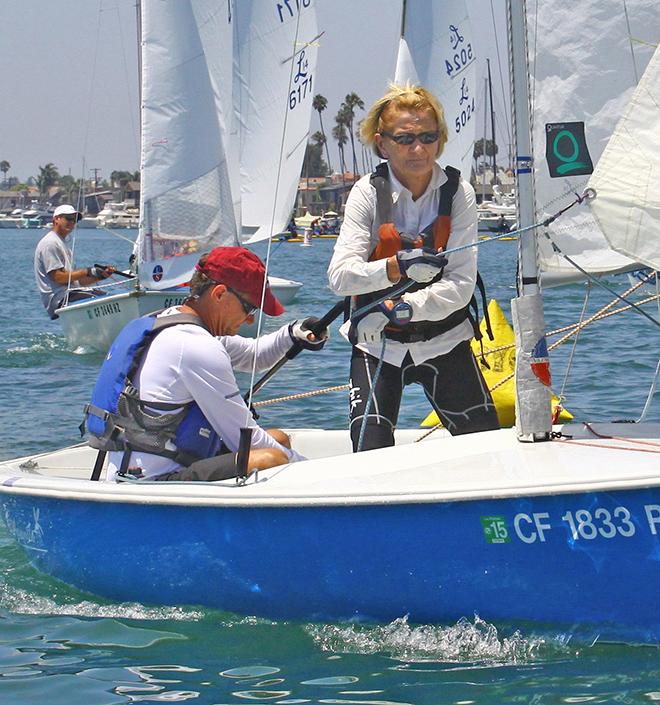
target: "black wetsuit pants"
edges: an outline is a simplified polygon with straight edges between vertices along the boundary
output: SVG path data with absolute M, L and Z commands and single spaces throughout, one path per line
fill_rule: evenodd
M 471 349 L 469 341 L 463 341 L 448 353 L 415 365 L 409 353 L 405 355 L 401 368 L 384 362 L 377 380 L 367 419 L 361 451 L 394 445 L 394 430 L 397 423 L 403 389 L 406 385 L 414 383 L 421 384 L 428 399 L 444 425 L 452 435 L 456 435 L 500 428 L 493 401 Z M 356 451 L 366 408 L 378 364 L 378 359 L 354 347 L 351 360 L 351 377 L 349 381 L 350 433 L 354 452 Z

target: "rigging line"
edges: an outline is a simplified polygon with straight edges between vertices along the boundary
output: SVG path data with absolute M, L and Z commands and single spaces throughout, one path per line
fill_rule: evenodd
M 608 435 L 598 432 L 590 422 L 583 422 L 584 427 L 597 438 L 604 439 L 628 442 L 635 444 L 649 446 L 656 448 L 660 448 L 660 443 L 652 441 L 622 436 Z
M 585 441 L 583 442 L 570 438 L 565 438 L 563 439 L 556 439 L 554 442 L 558 440 L 563 443 L 573 445 L 577 445 L 592 448 L 598 448 L 610 450 L 619 450 L 651 453 L 656 454 L 660 453 L 660 450 L 625 446 L 621 446 L 608 444 Z M 631 442 L 631 439 L 621 439 L 625 441 Z
M 115 229 L 111 229 L 105 226 L 97 226 L 97 230 L 102 230 L 107 232 L 114 236 L 124 240 L 128 242 L 134 246 L 136 241 L 132 239 L 119 233 Z
M 256 407 L 264 406 L 278 403 L 302 399 L 338 391 L 347 391 L 351 387 L 347 384 L 343 384 L 330 387 L 323 388 L 311 391 L 298 393 L 259 401 L 253 402 L 253 406 Z
M 557 329 L 547 335 L 554 335 L 562 332 L 568 329 L 568 333 L 549 347 L 549 350 L 556 348 L 581 329 L 585 327 L 594 321 L 599 320 L 619 312 L 622 312 L 632 307 L 626 306 L 608 314 L 607 312 L 617 303 L 618 297 L 611 301 L 582 323 L 572 325 L 568 327 Z M 639 282 L 623 292 L 622 297 L 627 297 L 641 286 L 643 282 Z M 646 299 L 645 301 L 640 303 L 647 303 Z
M 493 33 L 495 41 L 496 51 L 502 96 L 508 95 L 508 91 L 505 91 L 502 67 L 500 47 L 499 48 L 498 33 L 496 27 L 495 13 L 494 11 L 493 0 L 490 1 L 491 15 L 493 29 Z M 512 126 L 509 119 L 509 112 L 505 107 L 504 112 L 507 135 L 510 144 L 513 144 L 513 135 Z
M 84 183 L 85 175 L 85 160 L 87 152 L 89 135 L 91 122 L 91 111 L 93 99 L 98 58 L 98 50 L 100 42 L 101 12 L 102 14 L 102 0 L 99 0 L 98 7 L 97 18 L 96 39 L 94 43 L 94 51 L 93 55 L 91 77 L 88 95 L 87 114 L 83 139 L 82 152 L 82 180 Z M 72 235 L 71 248 L 71 268 L 67 283 L 67 290 L 71 290 L 73 264 L 75 253 L 76 237 L 78 226 L 77 221 Z
M 658 379 L 660 375 L 660 356 L 659 358 L 656 367 L 655 373 L 651 381 L 647 398 L 639 418 L 636 422 L 640 423 L 646 420 L 654 398 Z M 655 274 L 655 279 L 656 301 L 659 317 L 660 319 L 660 272 L 656 271 Z M 651 280 L 652 275 L 650 275 L 645 279 L 641 279 L 642 282 L 647 282 Z
M 99 0 L 97 18 L 96 39 L 94 43 L 94 48 L 91 77 L 88 96 L 87 115 L 83 143 L 83 161 L 87 153 L 88 140 L 91 121 L 91 113 L 94 91 L 98 58 L 98 52 L 100 44 L 101 12 L 103 12 L 102 7 L 102 0 Z
M 134 149 L 139 159 L 140 150 L 136 139 L 137 135 L 133 113 L 133 109 L 136 104 L 130 93 L 130 89 L 131 83 L 129 79 L 129 74 L 126 53 L 126 48 L 123 35 L 121 18 L 118 4 L 114 8 L 116 12 L 122 53 L 122 60 L 125 77 L 126 92 L 132 139 L 134 143 Z M 138 43 L 138 54 L 140 50 Z
M 655 373 L 650 386 L 646 401 L 637 423 L 640 423 L 646 420 L 655 394 L 656 386 L 658 378 L 660 374 L 660 359 L 659 357 L 655 372 Z
M 607 291 L 619 300 L 630 306 L 651 322 L 660 328 L 660 321 L 654 318 L 645 311 L 638 305 L 626 299 L 597 278 L 589 273 L 567 255 L 563 253 L 550 236 L 546 230 L 544 233 L 552 245 L 554 251 L 567 261 L 589 280 L 596 284 Z
M 257 365 L 257 358 L 259 350 L 259 337 L 263 323 L 263 304 L 265 299 L 272 246 L 272 238 L 282 167 L 283 156 L 285 151 L 286 135 L 289 113 L 288 97 L 291 91 L 295 66 L 295 56 L 301 51 L 297 49 L 301 18 L 303 8 L 299 6 L 297 17 L 292 49 L 291 62 L 287 94 L 284 101 L 284 120 L 281 138 L 277 172 L 274 189 L 275 196 L 273 200 L 267 245 L 265 266 L 266 272 L 263 283 L 261 295 L 261 304 L 259 308 L 257 323 L 257 331 L 255 341 L 255 352 L 253 358 L 250 383 L 250 391 L 246 405 L 246 425 L 249 420 L 250 410 L 253 394 L 252 390 L 256 381 Z M 240 232 L 241 226 L 239 222 L 238 227 Z
M 382 345 L 378 363 L 373 379 L 370 385 L 369 395 L 365 406 L 364 413 L 361 425 L 356 452 L 360 452 L 362 449 L 368 418 L 375 395 L 377 382 L 380 376 L 383 364 L 387 339 L 384 334 L 382 340 Z
M 623 0 L 623 7 L 625 18 L 628 36 L 629 46 L 631 54 L 632 64 L 635 81 L 635 85 L 639 82 L 639 78 L 634 49 L 631 29 L 626 0 Z
M 580 333 L 582 329 L 580 325 L 584 319 L 591 292 L 591 283 L 587 282 L 586 292 L 580 317 L 578 324 L 576 326 L 576 331 L 574 335 L 574 339 L 568 359 L 564 376 L 560 391 L 558 395 L 560 402 L 565 398 L 565 390 L 570 375 Z

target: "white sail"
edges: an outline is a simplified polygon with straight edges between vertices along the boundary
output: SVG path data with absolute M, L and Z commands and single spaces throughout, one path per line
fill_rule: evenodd
M 545 124 L 584 120 L 586 138 L 593 163 L 597 163 L 637 81 L 652 54 L 651 46 L 633 40 L 659 41 L 660 23 L 656 0 L 635 0 L 624 4 L 621 0 L 586 0 L 579 3 L 528 3 L 528 23 L 532 56 L 532 93 L 536 196 L 536 219 L 540 220 L 568 205 L 586 187 L 588 176 L 576 176 L 551 179 L 545 161 Z M 636 263 L 611 249 L 587 208 L 577 206 L 550 226 L 551 235 L 564 252 L 593 274 L 612 273 L 636 267 Z M 554 253 L 548 240 L 539 233 L 540 264 L 544 286 L 574 280 L 580 276 L 570 264 Z M 627 6 L 630 34 L 624 6 Z
M 464 0 L 444 0 L 440 2 L 429 0 L 409 0 L 404 4 L 403 33 L 400 42 L 395 77 L 395 82 L 402 83 L 408 81 L 421 84 L 438 97 L 444 109 L 449 132 L 449 139 L 440 158 L 440 162 L 460 169 L 464 177 L 469 180 L 471 172 L 476 120 L 476 51 L 472 36 L 472 30 Z
M 660 47 L 651 60 L 589 181 L 589 186 L 596 191 L 596 198 L 590 201 L 591 210 L 609 243 L 614 249 L 655 269 L 660 270 Z
M 234 59 L 239 43 L 236 21 L 236 0 L 227 0 L 226 3 L 216 0 L 193 0 L 193 8 L 207 64 L 209 76 L 213 89 L 226 157 L 236 225 L 241 222 L 241 203 L 239 163 L 240 136 L 237 94 L 235 87 L 237 83 L 237 63 Z M 228 25 L 231 25 L 231 31 L 227 33 Z
M 295 201 L 302 165 L 309 134 L 315 79 L 318 34 L 315 9 L 313 0 L 285 3 L 274 3 L 270 0 L 242 0 L 236 6 L 237 35 L 241 38 L 238 53 L 240 133 L 240 162 L 242 237 L 245 242 L 255 242 L 282 231 L 289 221 Z
M 172 3 L 149 1 L 142 3 L 142 89 L 141 219 L 138 259 L 141 282 L 147 288 L 160 289 L 178 285 L 188 280 L 200 251 L 217 245 L 237 243 L 236 223 L 223 138 L 224 124 L 221 120 L 224 98 L 220 93 L 223 75 L 214 76 L 210 71 L 230 64 L 232 32 L 230 6 L 225 0 L 178 0 Z M 218 61 L 206 61 L 217 52 Z

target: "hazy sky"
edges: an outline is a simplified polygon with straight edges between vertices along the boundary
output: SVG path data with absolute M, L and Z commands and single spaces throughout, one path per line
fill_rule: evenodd
M 2 21 L 0 25 L 0 53 L 3 81 L 0 114 L 0 159 L 11 162 L 10 175 L 24 180 L 38 174 L 38 167 L 52 161 L 62 174 L 83 175 L 89 177 L 96 167 L 101 177 L 108 177 L 112 169 L 136 171 L 139 167 L 139 132 L 135 0 L 2 0 Z M 317 0 L 319 27 L 326 30 L 320 48 L 315 92 L 321 92 L 329 101 L 323 118 L 327 132 L 334 125 L 334 117 L 345 95 L 355 90 L 367 106 L 383 93 L 386 85 L 383 75 L 393 76 L 397 41 L 397 24 L 391 20 L 399 15 L 401 0 Z M 491 58 L 497 114 L 502 115 L 503 104 L 490 0 L 468 0 L 476 44 L 482 47 L 478 86 L 483 87 L 484 56 Z M 503 20 L 504 0 L 491 0 L 499 17 L 497 37 L 502 62 L 506 62 L 506 39 Z M 318 117 L 313 114 L 311 132 L 318 130 Z M 506 152 L 505 137 L 501 137 L 501 151 Z M 339 159 L 330 153 L 336 169 Z

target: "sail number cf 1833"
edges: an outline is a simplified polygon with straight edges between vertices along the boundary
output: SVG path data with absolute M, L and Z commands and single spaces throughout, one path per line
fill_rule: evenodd
M 660 531 L 660 505 L 654 504 L 643 505 L 643 516 L 633 516 L 630 510 L 623 506 L 618 506 L 610 510 L 605 508 L 568 510 L 553 520 L 549 512 L 519 513 L 515 515 L 510 525 L 504 516 L 484 516 L 480 517 L 483 534 L 488 544 L 510 543 L 513 537 L 524 543 L 529 544 L 547 541 L 549 536 L 558 529 L 568 532 L 571 541 L 591 541 L 596 539 L 631 538 L 639 531 L 647 531 L 654 535 L 658 535 Z

